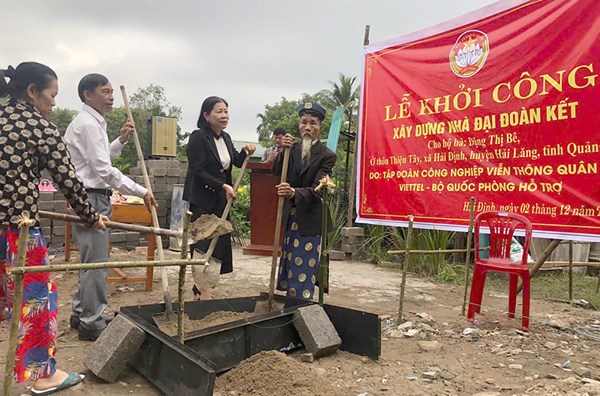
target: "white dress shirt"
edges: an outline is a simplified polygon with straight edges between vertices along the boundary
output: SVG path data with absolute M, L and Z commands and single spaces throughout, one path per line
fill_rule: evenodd
M 76 171 L 77 177 L 83 184 L 85 188 L 91 188 L 100 189 L 113 188 L 124 194 L 142 197 L 147 193 L 147 189 L 133 181 L 112 165 L 111 159 L 120 155 L 124 146 L 117 137 L 109 146 L 106 121 L 98 112 L 87 104 L 83 104 L 82 109 L 67 128 L 64 138 L 66 144 Z
M 228 151 L 225 141 L 223 137 L 222 137 L 218 139 L 214 138 L 214 139 L 218 153 L 220 159 L 223 167 L 223 169 L 229 169 L 231 162 L 231 158 Z

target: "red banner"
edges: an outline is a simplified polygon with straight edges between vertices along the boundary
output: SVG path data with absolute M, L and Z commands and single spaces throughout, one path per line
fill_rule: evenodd
M 435 28 L 381 44 L 366 47 L 362 92 L 357 205 L 359 222 L 389 225 L 406 225 L 408 215 L 413 215 L 416 227 L 467 231 L 470 196 L 476 199 L 475 211 L 500 210 L 523 214 L 531 220 L 537 237 L 585 240 L 600 240 L 600 97 L 598 75 L 600 67 L 600 0 L 555 0 L 513 1 L 500 2 Z

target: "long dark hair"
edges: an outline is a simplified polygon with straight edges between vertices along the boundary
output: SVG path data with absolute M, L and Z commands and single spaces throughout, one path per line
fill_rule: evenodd
M 9 96 L 13 99 L 24 97 L 29 85 L 34 84 L 37 90 L 41 91 L 47 88 L 53 80 L 57 79 L 56 73 L 49 67 L 40 63 L 34 62 L 24 62 L 18 65 L 16 69 L 9 65 L 7 69 L 0 70 L 0 97 Z M 8 77 L 9 83 L 5 82 Z
M 202 104 L 199 117 L 197 123 L 197 128 L 204 128 L 209 127 L 209 125 L 205 117 L 204 118 L 204 113 L 210 113 L 214 108 L 216 104 L 220 103 L 224 103 L 228 107 L 227 101 L 222 98 L 215 96 L 210 96 L 205 99 Z

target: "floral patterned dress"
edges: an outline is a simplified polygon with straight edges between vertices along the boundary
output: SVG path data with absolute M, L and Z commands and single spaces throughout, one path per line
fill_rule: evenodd
M 18 226 L 19 220 L 25 217 L 36 221 L 30 232 L 26 262 L 26 266 L 48 265 L 47 245 L 39 227 L 38 208 L 40 173 L 42 169 L 47 169 L 71 206 L 87 225 L 92 225 L 98 220 L 99 216 L 88 201 L 86 192 L 77 178 L 66 147 L 56 127 L 48 121 L 31 105 L 23 100 L 17 99 L 0 105 L 0 319 L 13 317 L 14 284 L 9 269 L 16 264 L 19 233 Z M 55 371 L 55 360 L 57 337 L 57 304 L 56 285 L 47 272 L 24 275 L 23 304 L 20 308 L 19 334 L 14 371 L 15 378 L 19 382 L 51 376 Z

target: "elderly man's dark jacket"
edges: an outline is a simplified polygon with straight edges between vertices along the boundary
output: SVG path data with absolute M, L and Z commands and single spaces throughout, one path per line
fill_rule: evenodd
M 331 176 L 337 155 L 318 140 L 311 148 L 310 158 L 306 166 L 302 166 L 301 149 L 301 142 L 296 141 L 290 149 L 290 160 L 288 168 L 287 181 L 295 190 L 295 194 L 293 198 L 285 200 L 283 219 L 283 225 L 287 224 L 287 219 L 292 206 L 296 206 L 296 221 L 298 225 L 300 234 L 304 236 L 321 235 L 322 219 L 322 205 L 321 201 L 322 191 L 315 191 L 321 178 L 327 175 Z M 284 155 L 283 149 L 273 162 L 272 169 L 274 174 L 281 175 Z M 328 221 L 328 229 L 332 230 L 331 221 Z
M 232 165 L 227 169 L 223 168 L 215 143 L 213 131 L 209 128 L 196 130 L 191 134 L 187 147 L 188 166 L 183 195 L 184 200 L 199 207 L 203 213 L 215 213 L 220 215 L 226 204 L 226 197 L 223 188 L 223 184 L 232 185 Z M 237 152 L 234 147 L 230 135 L 223 130 L 220 138 L 224 140 L 231 159 L 231 164 L 240 168 L 246 156 L 246 151 Z

